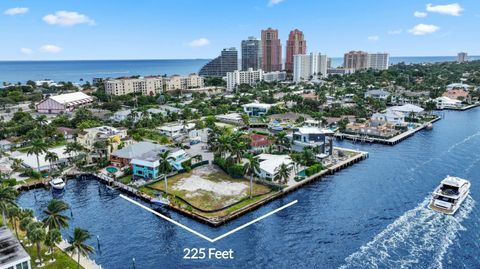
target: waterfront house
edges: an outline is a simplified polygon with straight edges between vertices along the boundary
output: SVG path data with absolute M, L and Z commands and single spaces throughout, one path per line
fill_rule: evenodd
M 157 179 L 160 175 L 159 167 L 160 165 L 160 161 L 158 156 L 159 152 L 155 150 L 152 150 L 137 156 L 131 160 L 130 164 L 132 168 L 132 173 L 134 178 L 142 178 L 146 180 L 153 179 Z M 165 148 L 170 151 L 168 163 L 169 162 L 172 167 L 173 171 L 178 171 L 184 169 L 182 163 L 188 160 L 189 158 L 188 154 L 182 149 L 174 148 Z
M 266 115 L 269 110 L 273 105 L 269 104 L 259 103 L 249 103 L 251 104 L 247 104 L 243 105 L 244 112 L 248 115 L 251 116 L 261 116 Z
M 461 101 L 444 96 L 434 99 L 434 100 L 436 104 L 436 108 L 439 109 L 458 109 L 462 107 L 463 106 Z
M 93 97 L 89 96 L 82 92 L 75 92 L 73 93 L 63 94 L 49 97 L 43 100 L 36 105 L 37 112 L 41 113 L 52 114 L 56 114 L 64 112 L 71 112 L 80 107 L 86 106 L 90 104 L 94 101 Z
M 403 114 L 406 117 L 408 117 L 412 115 L 415 116 L 417 116 L 424 112 L 424 109 L 418 106 L 411 104 L 404 104 L 406 105 L 398 106 L 394 106 L 387 109 L 387 111 L 389 111 Z
M 364 97 L 367 98 L 369 97 L 372 98 L 379 100 L 387 100 L 387 99 L 390 95 L 390 93 L 389 92 L 382 89 L 372 89 L 374 90 L 370 90 L 365 93 Z
M 111 153 L 116 150 L 121 146 L 127 146 L 134 142 L 128 137 L 126 128 L 116 128 L 108 126 L 101 126 L 99 127 L 89 128 L 82 131 L 78 133 L 77 142 L 83 146 L 90 151 L 89 160 L 91 161 L 95 158 L 102 158 L 106 156 L 110 156 Z M 105 148 L 98 148 L 98 143 L 105 143 Z
M 471 96 L 469 92 L 463 89 L 450 89 L 452 90 L 448 90 L 442 94 L 442 96 L 457 100 L 468 103 L 472 102 L 471 101 Z
M 258 155 L 260 170 L 255 173 L 261 178 L 266 179 L 273 180 L 278 173 L 279 167 L 283 164 L 290 168 L 294 166 L 294 162 L 289 155 L 279 155 L 265 154 Z
M 10 229 L 5 226 L 1 227 L 0 228 L 0 269 L 31 269 L 31 258 L 24 248 L 20 242 L 14 235 Z
M 343 133 L 356 135 L 361 136 L 376 137 L 384 139 L 387 139 L 397 135 L 401 132 L 396 130 L 393 125 L 389 124 L 384 121 L 377 121 L 371 120 L 365 123 L 348 123 Z
M 151 142 L 142 141 L 140 142 L 134 143 L 121 149 L 116 150 L 111 153 L 110 157 L 110 161 L 115 165 L 120 167 L 129 166 L 132 159 L 138 158 L 147 153 L 155 152 L 151 154 L 157 154 L 169 150 L 168 146 L 151 143 Z
M 405 124 L 405 115 L 402 113 L 395 111 L 388 110 L 384 113 L 374 113 L 371 117 L 371 121 L 376 122 L 383 122 L 388 123 L 394 125 L 401 125 Z
M 265 152 L 269 149 L 268 148 L 274 144 L 274 140 L 270 139 L 267 135 L 256 134 L 255 133 L 248 135 L 251 140 L 251 141 L 249 146 L 251 151 L 256 153 Z
M 295 151 L 302 151 L 306 147 L 319 147 L 321 153 L 331 155 L 333 151 L 333 139 L 332 141 L 333 131 L 326 129 L 321 129 L 317 127 L 302 127 L 293 130 L 293 134 L 290 136 L 293 144 L 292 149 Z
M 23 153 L 16 151 L 12 153 L 11 158 L 18 159 L 22 161 L 23 166 L 36 170 L 39 168 L 40 171 L 46 171 L 50 169 L 50 164 L 49 162 L 45 160 L 45 153 L 38 154 L 39 166 L 37 163 L 36 155 L 28 155 L 27 153 Z M 48 151 L 57 154 L 58 160 L 52 163 L 51 165 L 54 167 L 61 165 L 66 165 L 70 163 L 71 159 L 77 156 L 79 154 L 76 152 L 65 153 L 66 146 L 60 146 L 62 147 L 51 148 L 46 151 Z

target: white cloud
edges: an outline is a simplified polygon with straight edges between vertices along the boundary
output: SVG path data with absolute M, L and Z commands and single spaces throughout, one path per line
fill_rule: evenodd
M 87 16 L 83 14 L 77 13 L 79 12 L 63 11 L 58 11 L 54 14 L 49 14 L 43 17 L 43 21 L 47 22 L 46 23 L 51 25 L 70 26 L 81 24 L 95 25 L 95 21 L 91 19 Z
M 269 0 L 268 5 L 270 7 L 271 7 L 280 3 L 284 1 L 285 0 Z
M 404 31 L 401 29 L 398 29 L 394 30 L 389 30 L 387 33 L 390 35 L 397 35 L 402 33 Z
M 455 16 L 460 16 L 462 11 L 465 10 L 457 3 L 453 3 L 451 4 L 443 5 L 439 5 L 427 4 L 426 9 L 429 12 L 443 14 Z
M 374 36 L 369 36 L 368 39 L 370 41 L 378 41 L 379 40 L 379 36 L 377 35 L 372 35 Z
M 14 7 L 16 8 L 11 8 L 6 10 L 4 13 L 6 15 L 14 16 L 15 15 L 24 14 L 28 12 L 29 10 L 29 8 L 23 7 Z
M 425 12 L 415 11 L 414 14 L 415 17 L 422 18 L 426 17 L 428 14 Z
M 26 55 L 31 54 L 33 53 L 33 50 L 29 48 L 21 48 L 20 51 L 22 54 L 28 54 Z
M 189 45 L 187 46 L 194 47 L 200 47 L 205 46 L 210 44 L 210 41 L 206 38 L 199 38 L 194 40 L 193 40 L 187 44 Z
M 423 35 L 430 34 L 436 32 L 440 29 L 438 26 L 429 24 L 418 24 L 408 31 L 414 35 Z
M 45 45 L 41 47 L 40 46 L 40 51 L 47 53 L 57 53 L 63 50 L 64 49 L 55 45 Z

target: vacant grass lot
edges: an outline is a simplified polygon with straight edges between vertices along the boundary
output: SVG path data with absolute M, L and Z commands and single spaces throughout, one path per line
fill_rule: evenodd
M 249 181 L 244 179 L 234 179 L 215 166 L 211 165 L 207 165 L 192 170 L 191 172 L 177 175 L 168 179 L 168 193 L 182 198 L 192 205 L 200 209 L 207 211 L 220 209 L 233 204 L 245 198 L 249 198 Z M 157 190 L 165 191 L 165 181 L 159 181 L 139 190 L 154 196 Z M 252 194 L 253 196 L 266 194 L 272 191 L 268 186 L 254 183 Z M 259 199 L 253 199 L 242 202 L 241 205 L 246 205 Z M 225 209 L 223 213 L 230 213 L 232 210 Z M 239 209 L 237 205 L 231 208 Z

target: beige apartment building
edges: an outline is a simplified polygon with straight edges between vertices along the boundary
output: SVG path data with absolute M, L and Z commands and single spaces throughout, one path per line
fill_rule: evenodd
M 196 74 L 191 74 L 188 76 L 181 76 L 175 75 L 170 77 L 150 76 L 135 78 L 124 78 L 109 80 L 104 83 L 106 93 L 110 95 L 124 95 L 132 93 L 140 93 L 143 95 L 148 95 L 153 96 L 162 93 L 163 91 L 186 90 L 192 88 L 204 87 L 204 78 Z

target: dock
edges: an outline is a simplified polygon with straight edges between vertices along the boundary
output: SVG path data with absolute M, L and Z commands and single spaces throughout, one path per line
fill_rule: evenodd
M 333 135 L 338 139 L 345 139 L 350 140 L 356 142 L 375 143 L 379 144 L 390 145 L 392 146 L 397 144 L 412 136 L 416 133 L 426 128 L 428 124 L 431 124 L 441 119 L 442 118 L 438 117 L 430 121 L 426 122 L 415 128 L 406 131 L 398 135 L 388 139 L 384 139 L 376 137 L 372 137 L 359 135 L 347 134 L 338 132 Z

